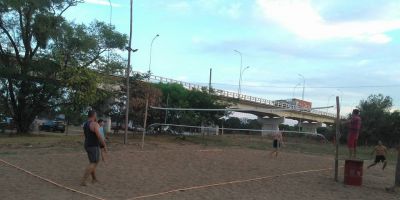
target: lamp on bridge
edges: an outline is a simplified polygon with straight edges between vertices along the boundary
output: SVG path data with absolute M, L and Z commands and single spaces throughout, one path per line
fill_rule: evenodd
M 245 71 L 246 70 L 250 68 L 250 66 L 248 66 L 242 70 L 240 76 L 239 86 L 240 90 L 239 88 L 240 94 L 239 92 L 239 97 L 240 99 L 241 92 L 241 88 L 243 76 L 243 74 Z
M 234 51 L 240 55 L 240 69 L 239 73 L 240 71 L 239 78 L 239 84 L 238 93 L 238 97 L 240 100 L 241 86 L 241 78 L 243 66 L 243 57 L 241 52 L 235 49 Z

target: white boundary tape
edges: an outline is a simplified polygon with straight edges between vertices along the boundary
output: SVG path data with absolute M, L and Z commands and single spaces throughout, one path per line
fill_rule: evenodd
M 70 191 L 86 196 L 99 200 L 107 200 L 103 198 L 98 196 L 87 193 L 71 188 L 58 183 L 46 178 L 42 177 L 27 170 L 15 165 L 8 162 L 2 159 L 0 159 L 0 163 L 1 162 L 9 166 L 19 170 L 25 173 L 42 180 L 46 182 L 50 183 L 60 188 Z
M 185 191 L 202 189 L 207 188 L 221 186 L 227 185 L 238 184 L 248 182 L 258 181 L 263 180 L 276 178 L 286 176 L 292 175 L 309 173 L 313 172 L 317 172 L 333 170 L 333 168 L 323 168 L 325 169 L 320 169 L 308 170 L 292 172 L 276 175 L 267 176 L 254 178 L 241 180 L 237 180 L 225 182 L 203 185 L 195 186 L 184 188 L 175 189 L 163 192 L 145 195 L 135 197 L 127 199 L 128 200 L 132 200 L 143 199 L 152 197 L 161 196 L 173 193 L 181 192 Z

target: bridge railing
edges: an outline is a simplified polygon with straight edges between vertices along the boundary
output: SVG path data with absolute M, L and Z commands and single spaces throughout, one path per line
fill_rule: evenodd
M 235 92 L 226 91 L 224 90 L 216 89 L 214 91 L 217 96 L 229 98 L 239 99 L 243 101 L 247 101 L 249 102 L 256 103 L 264 105 L 272 106 L 280 108 L 297 110 L 298 111 L 302 109 L 303 108 L 298 107 L 298 106 L 287 103 L 280 101 L 274 101 L 262 98 L 250 96 L 248 95 L 239 94 Z M 172 79 L 154 75 L 151 75 L 150 79 L 152 82 L 171 83 L 176 83 L 181 85 L 187 89 L 191 90 L 195 89 L 200 90 L 206 87 L 204 86 L 193 84 L 188 82 L 180 81 Z M 331 113 L 325 112 L 318 110 L 310 110 L 309 112 L 314 114 L 331 117 L 336 117 L 336 115 Z M 143 74 L 140 72 L 134 72 L 136 73 Z

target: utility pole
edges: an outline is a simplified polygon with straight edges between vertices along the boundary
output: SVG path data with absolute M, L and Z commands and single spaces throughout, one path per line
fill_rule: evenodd
M 209 92 L 211 95 L 212 85 L 212 68 L 210 68 L 209 77 Z
M 130 0 L 130 26 L 129 39 L 129 43 L 127 48 L 128 52 L 128 61 L 126 73 L 126 85 L 127 89 L 126 93 L 127 95 L 126 104 L 125 123 L 124 143 L 125 144 L 127 144 L 128 134 L 128 130 L 129 112 L 129 104 L 130 90 L 129 92 L 130 85 L 129 87 L 130 82 L 129 80 L 130 76 L 131 58 L 131 54 L 132 50 L 131 48 L 132 38 L 132 34 L 133 16 L 133 0 Z
M 340 103 L 338 95 L 336 98 L 337 117 L 336 115 L 336 132 L 335 141 L 336 145 L 335 156 L 335 180 L 337 183 L 338 179 L 338 171 L 339 165 L 338 161 L 339 153 L 339 144 L 340 128 L 341 124 L 340 121 Z

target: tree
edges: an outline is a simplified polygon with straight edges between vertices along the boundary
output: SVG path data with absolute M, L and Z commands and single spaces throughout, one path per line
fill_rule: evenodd
M 231 117 L 229 118 L 226 120 L 225 120 L 224 124 L 224 128 L 229 128 L 238 129 L 242 128 L 242 122 L 239 118 L 235 117 Z
M 365 100 L 361 100 L 358 107 L 360 110 L 360 116 L 362 120 L 362 127 L 360 136 L 359 141 L 366 143 L 376 143 L 379 139 L 386 143 L 390 143 L 391 139 L 390 135 L 391 131 L 391 127 L 390 110 L 392 106 L 392 101 L 391 97 L 380 94 L 378 95 L 371 95 Z
M 18 133 L 27 133 L 30 125 L 37 114 L 50 109 L 58 108 L 62 105 L 72 106 L 71 111 L 79 113 L 102 98 L 105 90 L 100 87 L 102 82 L 106 80 L 101 73 L 117 72 L 121 69 L 118 55 L 112 54 L 112 50 L 118 49 L 122 50 L 126 46 L 127 40 L 126 35 L 116 32 L 114 28 L 102 22 L 94 22 L 89 25 L 77 24 L 66 21 L 63 15 L 69 8 L 83 1 L 79 0 L 1 0 L 0 5 L 0 96 L 1 105 L 6 105 L 16 124 Z M 103 55 L 107 51 L 111 51 L 111 57 Z
M 228 107 L 228 103 L 221 102 L 217 98 L 213 93 L 209 93 L 208 89 L 204 88 L 201 90 L 188 90 L 179 84 L 166 84 L 160 83 L 156 86 L 161 90 L 163 95 L 161 105 L 165 107 L 180 108 L 193 108 L 216 109 L 223 109 Z M 220 118 L 228 113 L 225 112 L 201 111 L 168 111 L 168 123 L 191 125 L 197 126 L 202 125 L 206 125 L 219 124 Z M 158 112 L 161 114 L 165 114 L 165 110 L 164 112 Z
M 150 74 L 141 75 L 137 74 L 131 82 L 131 87 L 132 91 L 130 95 L 130 110 L 133 112 L 130 112 L 130 117 L 135 124 L 142 125 L 144 122 L 144 117 L 146 106 L 146 98 L 149 98 L 149 102 L 148 106 L 160 106 L 162 97 L 162 93 L 160 89 L 153 84 L 145 82 L 144 80 L 147 79 Z M 148 113 L 149 123 L 150 124 L 157 120 L 160 121 L 160 116 L 159 112 L 149 109 Z

